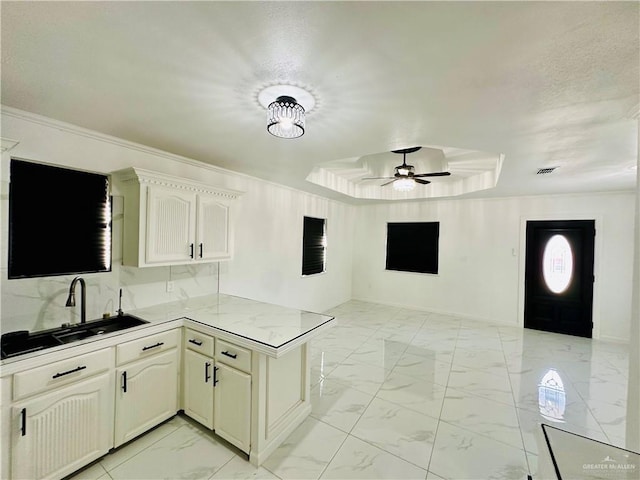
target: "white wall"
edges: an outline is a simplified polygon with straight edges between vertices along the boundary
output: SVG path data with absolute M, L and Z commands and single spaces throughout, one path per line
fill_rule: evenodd
M 634 193 L 623 193 L 492 199 L 465 199 L 373 205 L 360 207 L 357 211 L 353 276 L 353 298 L 455 314 L 488 321 L 523 326 L 524 238 L 526 220 L 557 219 L 596 219 L 596 234 L 594 305 L 594 338 L 628 341 L 631 309 L 634 203 Z M 439 275 L 430 275 L 385 271 L 386 223 L 400 221 L 440 221 Z
M 124 310 L 217 291 L 320 312 L 353 298 L 449 313 L 514 325 L 522 325 L 522 310 L 524 227 L 526 219 L 591 218 L 596 219 L 596 280 L 594 302 L 594 335 L 604 339 L 628 340 L 630 322 L 634 205 L 633 193 L 497 199 L 468 199 L 351 206 L 209 166 L 12 109 L 2 109 L 2 137 L 20 141 L 17 147 L 2 156 L 0 263 L 1 330 L 48 328 L 76 318 L 76 310 L 63 307 L 72 276 L 7 281 L 7 228 L 8 164 L 11 156 L 108 173 L 131 165 L 246 192 L 237 202 L 235 254 L 233 261 L 197 267 L 160 267 L 145 269 L 119 266 L 121 219 L 117 197 L 114 203 L 114 272 L 87 275 L 90 319 L 117 308 L 118 288 L 124 288 Z M 441 221 L 440 274 L 435 276 L 385 271 L 385 230 L 387 221 Z M 328 236 L 327 273 L 306 278 L 300 275 L 302 222 L 303 215 L 327 218 Z M 165 282 L 171 279 L 177 283 L 173 293 L 165 293 Z
M 237 202 L 235 257 L 232 261 L 198 266 L 153 267 L 141 269 L 121 266 L 122 198 L 114 197 L 114 215 L 113 272 L 83 275 L 87 281 L 88 319 L 117 310 L 118 289 L 123 288 L 123 309 L 128 309 L 211 293 L 220 292 L 316 311 L 327 309 L 351 299 L 351 264 L 353 207 L 169 154 L 3 106 L 1 121 L 1 137 L 20 141 L 15 148 L 2 154 L 0 197 L 1 227 L 0 244 L 1 332 L 19 329 L 37 330 L 59 326 L 61 322 L 77 321 L 78 308 L 64 308 L 71 276 L 7 280 L 8 186 L 10 156 L 104 173 L 134 166 L 245 192 Z M 305 278 L 300 276 L 302 216 L 307 214 L 327 218 L 329 233 L 327 274 Z M 173 293 L 166 293 L 166 280 L 174 280 L 175 286 Z
M 236 225 L 234 261 L 220 265 L 220 292 L 227 293 L 314 311 L 322 311 L 349 300 L 351 296 L 351 291 L 353 228 L 356 208 L 315 196 L 305 195 L 290 189 L 273 187 L 257 181 L 248 181 L 244 186 L 252 195 L 243 195 L 237 209 L 239 221 Z M 302 277 L 301 270 L 303 216 L 323 218 L 327 220 L 327 242 L 326 273 Z

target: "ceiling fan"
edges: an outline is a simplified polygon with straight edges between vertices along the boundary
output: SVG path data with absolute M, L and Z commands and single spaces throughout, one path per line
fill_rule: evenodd
M 438 172 L 415 174 L 414 171 L 414 166 L 406 164 L 406 154 L 415 152 L 421 149 L 421 146 L 417 146 L 398 150 L 393 150 L 392 153 L 401 154 L 403 155 L 403 164 L 394 168 L 396 172 L 393 177 L 373 177 L 365 178 L 362 180 L 391 179 L 390 181 L 382 184 L 381 186 L 385 186 L 401 180 L 398 184 L 403 184 L 405 188 L 401 188 L 404 190 L 411 190 L 415 185 L 415 183 L 424 184 L 428 184 L 432 182 L 422 179 L 425 177 L 432 177 L 449 176 L 451 172 Z

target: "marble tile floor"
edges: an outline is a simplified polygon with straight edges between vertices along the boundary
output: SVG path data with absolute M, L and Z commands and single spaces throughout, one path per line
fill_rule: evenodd
M 77 473 L 72 479 L 130 480 L 139 479 L 377 479 L 526 479 L 528 474 L 536 478 L 538 453 L 537 436 L 540 422 L 627 449 L 627 413 L 628 351 L 625 345 L 477 322 L 467 319 L 351 300 L 327 312 L 336 316 L 339 324 L 311 343 L 312 413 L 258 469 L 249 464 L 243 456 L 187 417 L 178 416 Z

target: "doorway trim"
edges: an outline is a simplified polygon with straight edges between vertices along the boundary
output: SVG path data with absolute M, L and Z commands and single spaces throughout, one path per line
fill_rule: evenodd
M 594 273 L 595 279 L 593 287 L 593 307 L 592 318 L 593 324 L 592 339 L 600 339 L 601 316 L 600 299 L 600 263 L 602 248 L 603 237 L 605 233 L 603 230 L 603 219 L 601 215 L 573 213 L 553 213 L 551 214 L 537 214 L 520 216 L 520 223 L 518 261 L 518 325 L 524 329 L 525 278 L 526 260 L 526 230 L 527 222 L 532 221 L 584 220 L 593 220 L 596 232 L 594 247 Z

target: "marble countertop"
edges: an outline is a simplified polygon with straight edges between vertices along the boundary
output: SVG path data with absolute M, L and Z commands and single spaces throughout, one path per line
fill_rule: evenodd
M 202 327 L 206 332 L 258 352 L 277 357 L 298 346 L 335 323 L 335 317 L 223 294 L 214 294 L 125 311 L 150 323 L 144 325 L 104 335 L 89 337 L 83 340 L 5 359 L 0 362 L 0 368 L 26 361 L 44 357 L 49 354 L 87 347 L 95 343 L 108 345 L 127 340 L 123 338 L 149 330 L 153 333 L 164 325 L 168 328 L 187 326 L 193 328 Z
M 278 349 L 299 338 L 323 326 L 328 326 L 335 318 L 330 316 L 223 294 L 215 294 L 125 312 L 154 323 L 169 320 L 173 318 L 183 317 L 203 325 L 274 349 Z

